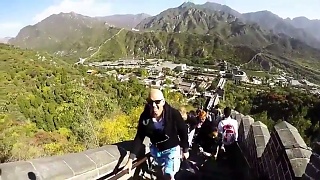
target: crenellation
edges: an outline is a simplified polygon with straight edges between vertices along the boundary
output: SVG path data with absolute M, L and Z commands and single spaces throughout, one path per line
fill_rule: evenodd
M 285 121 L 279 123 L 274 127 L 281 141 L 281 142 L 285 148 L 300 147 L 304 148 L 308 148 L 308 147 L 301 136 L 296 128 L 287 122 Z
M 240 146 L 245 149 L 245 154 L 250 164 L 250 166 L 254 168 L 255 174 L 261 178 L 273 180 L 274 179 L 283 179 L 287 180 L 294 179 L 298 179 L 302 177 L 312 179 L 317 174 L 320 178 L 320 158 L 318 154 L 312 152 L 310 148 L 306 144 L 295 127 L 284 121 L 275 125 L 274 129 L 270 134 L 266 125 L 259 121 L 255 122 L 250 116 L 243 116 L 239 113 L 237 116 L 236 114 L 237 120 L 241 120 L 239 130 L 239 138 Z M 249 125 L 250 130 L 247 129 Z M 316 163 L 316 166 L 312 165 Z
M 314 180 L 319 179 L 320 175 L 320 155 L 315 152 L 311 155 L 310 160 L 308 165 L 307 165 L 305 174 L 304 174 L 302 179 L 310 180 Z
M 42 158 L 31 160 L 37 172 L 41 172 L 40 173 L 42 179 L 46 179 L 57 178 L 66 179 L 74 176 L 74 173 L 70 166 L 63 160 L 64 156 L 54 156 L 52 157 Z M 35 173 L 35 171 L 32 172 Z
M 312 165 L 318 168 L 320 172 L 320 155 L 319 154 L 313 153 L 310 159 L 310 163 L 312 163 Z
M 111 154 L 106 151 L 106 147 L 101 147 L 103 148 L 92 149 L 84 152 L 85 156 L 86 154 L 95 164 L 97 169 L 98 168 L 99 168 L 106 165 L 111 163 L 117 160 L 116 158 L 111 155 Z
M 80 174 L 86 173 L 86 172 L 94 170 L 96 167 L 95 168 L 95 163 L 90 160 L 84 153 L 73 153 L 75 154 L 70 154 L 66 156 L 65 155 L 63 159 L 73 171 L 74 172 L 74 176 L 76 176 Z
M 283 147 L 285 151 L 285 157 L 289 160 L 291 167 L 287 168 L 292 170 L 295 177 L 302 177 L 306 169 L 307 165 L 309 162 L 312 151 L 309 149 L 296 128 L 290 124 L 284 121 L 285 122 L 278 123 L 275 127 L 275 131 L 277 132 L 277 136 L 280 140 L 282 145 L 282 149 Z
M 238 133 L 239 133 L 238 140 L 239 141 L 241 146 L 245 146 L 248 147 L 247 144 L 247 136 L 250 130 L 250 126 L 254 121 L 251 117 L 247 116 L 242 116 L 241 123 L 240 122 Z
M 266 125 L 259 121 L 258 121 L 254 123 L 253 122 L 252 127 L 254 135 L 257 157 L 259 158 L 261 157 L 264 150 L 270 138 L 270 135 Z
M 254 121 L 254 119 L 252 117 L 248 116 L 244 116 L 242 120 L 244 131 L 243 129 L 244 133 L 244 137 L 246 138 L 250 129 L 251 125 Z
M 232 110 L 231 115 L 232 118 L 236 120 L 237 120 L 239 125 L 241 124 L 241 121 L 244 115 L 234 110 Z
M 123 159 L 128 156 L 127 151 L 123 148 L 119 146 L 115 145 L 109 145 L 95 149 L 88 150 L 81 153 L 74 153 L 61 156 L 56 156 L 31 160 L 29 162 L 25 161 L 21 161 L 9 163 L 0 164 L 1 173 L 2 171 L 1 178 L 3 180 L 23 180 L 28 179 L 28 176 L 37 177 L 35 178 L 40 180 L 51 179 L 94 179 L 101 176 L 113 172 L 121 156 L 124 156 Z
M 254 170 L 255 176 L 258 176 L 258 171 L 256 171 L 258 166 L 257 156 L 255 142 L 253 141 L 246 141 L 246 145 L 245 143 L 244 145 L 247 150 L 245 151 L 248 153 L 243 154 L 247 157 L 251 157 L 249 158 L 248 159 L 250 165 L 255 171 Z M 252 128 L 251 128 L 248 134 L 247 139 L 254 139 L 254 134 Z
M 236 115 L 240 113 L 234 110 L 231 111 L 231 117 L 235 119 L 236 119 Z

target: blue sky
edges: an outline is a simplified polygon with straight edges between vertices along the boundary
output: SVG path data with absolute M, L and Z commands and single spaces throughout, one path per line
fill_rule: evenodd
M 184 0 L 0 0 L 0 37 L 12 36 L 16 36 L 20 29 L 27 25 L 34 24 L 55 13 L 66 12 L 74 12 L 90 16 L 102 16 L 116 14 L 122 14 L 127 13 L 134 14 L 143 12 L 148 14 L 155 15 L 168 8 L 178 6 L 184 2 Z M 242 13 L 264 10 L 268 10 L 284 18 L 291 17 L 304 16 L 310 19 L 320 19 L 320 13 L 318 12 L 320 8 L 320 0 L 242 0 L 211 0 L 214 2 L 227 5 L 236 10 Z M 207 2 L 207 0 L 193 0 L 194 3 L 201 4 Z

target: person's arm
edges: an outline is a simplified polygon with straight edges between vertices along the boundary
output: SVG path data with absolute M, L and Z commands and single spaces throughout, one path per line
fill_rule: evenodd
M 223 129 L 222 122 L 221 120 L 218 125 L 218 131 L 221 135 L 223 133 Z
M 236 136 L 237 141 L 238 141 L 239 127 L 237 120 L 235 120 L 235 121 L 234 125 L 235 123 Z
M 212 118 L 211 114 L 208 113 L 207 118 L 208 121 L 212 122 Z
M 216 149 L 216 152 L 214 156 L 215 156 L 216 159 L 217 157 L 220 149 L 220 145 L 218 145 Z
M 187 153 L 189 148 L 188 137 L 188 131 L 184 121 L 180 113 L 176 110 L 175 110 L 171 112 L 175 114 L 173 114 L 173 118 L 175 118 L 176 122 L 177 129 L 177 133 L 179 137 L 181 142 L 180 144 L 183 150 L 183 153 Z
M 142 113 L 139 119 L 137 130 L 136 136 L 135 137 L 133 141 L 132 147 L 133 147 L 130 153 L 129 158 L 131 159 L 135 159 L 142 146 L 142 144 L 146 135 L 145 134 L 144 130 L 143 129 L 143 123 L 142 125 L 143 117 L 143 113 Z
M 218 136 L 218 145 L 221 146 L 222 146 L 222 138 L 223 134 L 221 133 L 219 133 Z
M 199 128 L 196 127 L 197 133 L 197 135 L 194 142 L 197 144 L 200 144 L 198 145 L 202 144 L 202 140 L 204 139 L 203 136 L 204 138 L 205 125 L 204 127 L 203 125 Z

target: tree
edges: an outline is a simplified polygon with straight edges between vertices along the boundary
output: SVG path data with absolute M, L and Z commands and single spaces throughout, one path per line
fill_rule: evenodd
M 148 71 L 145 69 L 140 68 L 139 70 L 138 68 L 138 74 L 137 75 L 141 77 L 147 77 L 148 75 Z
M 172 81 L 169 79 L 165 79 L 164 84 L 170 85 L 171 83 L 172 85 Z

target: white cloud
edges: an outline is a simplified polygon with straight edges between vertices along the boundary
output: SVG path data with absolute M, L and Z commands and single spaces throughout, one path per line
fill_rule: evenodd
M 23 25 L 21 23 L 15 22 L 9 22 L 7 23 L 0 23 L 0 29 L 14 29 L 18 27 L 21 27 Z
M 45 9 L 41 12 L 37 14 L 36 15 L 32 20 L 36 23 L 44 19 L 53 14 L 57 14 L 62 12 L 66 13 L 73 12 L 89 16 L 103 16 L 107 14 L 110 9 L 111 5 L 107 0 L 102 1 L 94 0 L 63 0 L 58 3 L 59 4 L 52 5 Z
M 6 36 L 12 37 L 16 36 L 19 31 L 23 26 L 23 24 L 18 22 L 6 22 L 4 23 L 0 23 L 0 37 L 8 37 Z

